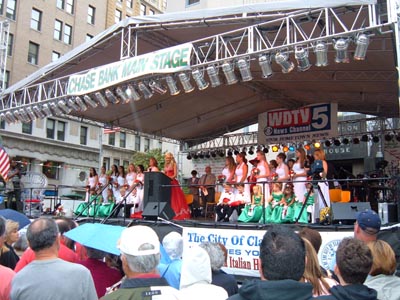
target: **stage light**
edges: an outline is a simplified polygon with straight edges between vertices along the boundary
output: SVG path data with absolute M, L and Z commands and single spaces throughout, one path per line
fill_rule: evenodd
M 263 148 L 263 151 L 265 154 L 269 152 L 269 150 L 268 146 L 267 146 Z
M 374 143 L 379 143 L 380 139 L 378 136 L 374 136 L 373 135 L 372 140 Z
M 141 95 L 137 92 L 133 85 L 129 84 L 126 89 L 125 92 L 128 98 L 134 101 L 137 101 L 141 99 Z
M 254 146 L 251 146 L 249 149 L 248 153 L 249 155 L 253 155 L 254 153 Z
M 248 61 L 244 58 L 240 58 L 237 63 L 239 71 L 241 75 L 243 83 L 244 82 L 251 81 L 253 78 L 250 70 L 250 66 Z
M 220 150 L 218 153 L 220 157 L 224 157 L 225 155 L 225 150 Z
M 396 138 L 397 141 L 400 142 L 400 133 L 397 133 Z
M 192 76 L 195 82 L 198 87 L 199 90 L 203 90 L 207 88 L 209 85 L 209 83 L 205 81 L 203 74 L 200 70 L 196 69 L 192 71 Z
M 161 95 L 164 95 L 167 91 L 167 89 L 160 84 L 161 83 L 154 81 L 156 80 L 152 80 L 149 82 L 149 86 L 153 93 L 157 93 Z
M 21 121 L 22 123 L 22 118 L 20 117 L 19 112 L 20 111 L 16 110 L 12 112 L 13 115 L 16 121 L 16 122 Z
M 181 73 L 177 75 L 184 89 L 185 93 L 189 93 L 193 91 L 194 89 L 194 88 L 191 83 L 190 80 L 189 76 L 185 73 Z
M 389 133 L 386 133 L 384 137 L 385 141 L 389 142 L 393 140 L 394 135 Z
M 311 148 L 310 144 L 305 144 L 304 147 L 305 151 L 306 149 L 307 151 L 311 149 Z
M 47 105 L 46 103 L 42 105 L 42 110 L 45 116 L 48 117 L 52 116 L 52 113 L 48 105 L 48 103 Z
M 290 61 L 287 53 L 281 52 L 279 52 L 275 54 L 275 61 L 281 66 L 282 70 L 283 73 L 287 73 L 291 72 L 294 68 L 294 66 L 293 62 Z
M 105 96 L 108 101 L 113 104 L 117 104 L 121 101 L 114 95 L 114 93 L 110 91 L 112 90 L 106 89 L 105 92 Z
M 231 62 L 226 62 L 222 65 L 222 69 L 225 75 L 226 79 L 228 85 L 230 85 L 234 84 L 238 82 L 238 80 L 235 74 L 233 64 L 229 63 Z
M 273 145 L 272 148 L 272 152 L 278 152 L 280 148 L 278 145 Z
M 244 153 L 246 156 L 247 152 L 247 148 L 245 147 L 243 147 L 241 153 Z
M 313 148 L 320 148 L 321 146 L 320 142 L 314 142 L 313 146 L 315 147 Z
M 211 156 L 210 157 L 210 153 L 208 150 L 205 155 L 205 158 L 209 159 Z
M 50 106 L 56 116 L 58 116 L 62 115 L 62 112 L 55 103 L 51 102 L 53 103 L 50 103 Z
M 211 157 L 214 158 L 216 158 L 217 155 L 215 151 L 212 151 L 211 153 Z
M 145 99 L 150 99 L 153 95 L 153 94 L 150 90 L 143 82 L 139 82 L 138 85 L 139 90 L 143 93 Z
M 189 153 L 188 152 L 187 159 L 189 160 L 193 159 L 192 158 L 191 154 Z
M 32 108 L 33 112 L 35 113 L 38 118 L 42 119 L 46 117 L 43 113 L 39 107 L 40 106 L 34 105 Z
M 217 87 L 222 84 L 221 83 L 219 75 L 218 76 L 219 71 L 217 67 L 213 65 L 211 65 L 207 67 L 207 73 L 209 77 L 211 84 L 211 85 L 213 88 Z
M 193 159 L 198 159 L 199 157 L 197 153 L 196 152 L 193 156 Z
M 354 55 L 354 59 L 357 60 L 365 60 L 367 50 L 369 43 L 369 36 L 365 34 L 360 34 L 357 39 L 356 42 L 356 47 Z
M 95 96 L 100 105 L 105 108 L 106 107 L 107 107 L 109 103 L 101 93 L 102 92 L 97 92 L 96 91 Z
M 368 142 L 369 140 L 368 134 L 367 136 L 366 134 L 362 136 L 361 139 L 362 142 Z
M 64 100 L 59 100 L 57 104 L 62 111 L 66 114 L 69 114 L 72 110 L 71 108 L 67 106 Z
M 122 104 L 126 104 L 130 102 L 131 99 L 130 99 L 122 89 L 123 88 L 117 87 L 115 90 L 116 93 L 121 100 L 122 100 Z
M 334 139 L 333 143 L 334 143 L 335 146 L 340 146 L 341 145 L 341 141 L 338 139 Z
M 331 141 L 330 140 L 326 140 L 324 143 L 326 147 L 330 147 L 331 145 Z
M 238 149 L 234 149 L 234 153 L 233 151 L 234 155 L 238 155 L 239 154 L 239 150 Z
M 227 152 L 227 156 L 232 156 L 233 154 L 231 149 L 230 148 Z
M 79 107 L 80 111 L 84 111 L 83 112 L 87 110 L 87 106 L 79 96 L 77 96 L 76 98 L 75 96 L 75 101 L 76 103 Z
M 200 159 L 204 159 L 204 153 L 201 151 L 198 156 L 199 156 Z
M 314 49 L 316 60 L 315 66 L 319 67 L 323 67 L 328 65 L 328 58 L 327 56 L 328 52 L 328 48 L 326 43 L 322 41 L 318 41 Z
M 349 140 L 348 138 L 343 138 L 342 140 L 342 144 L 347 145 L 348 145 L 350 141 Z
M 26 107 L 26 111 L 29 116 L 29 118 L 33 121 L 37 119 L 37 117 L 33 111 L 31 107 Z
M 12 123 L 16 123 L 17 121 L 17 120 L 13 114 L 9 111 L 8 110 L 5 114 L 5 116 L 4 116 L 6 121 L 8 124 Z
M 356 137 L 354 137 L 352 141 L 353 144 L 359 144 L 360 143 L 360 139 Z
M 347 50 L 349 45 L 349 40 L 344 38 L 339 38 L 338 40 L 334 41 L 334 48 L 336 51 L 335 62 L 338 63 L 349 63 L 349 59 Z
M 297 61 L 299 71 L 305 71 L 309 69 L 310 69 L 311 65 L 309 59 L 309 54 L 307 48 L 300 47 L 296 47 L 295 50 L 295 57 Z
M 289 147 L 286 145 L 284 145 L 282 149 L 284 151 L 282 152 L 286 152 L 285 153 L 289 151 Z
M 19 110 L 19 114 L 22 119 L 21 121 L 25 123 L 27 123 L 31 122 L 31 120 L 26 112 L 23 108 L 20 108 Z
M 78 111 L 76 112 L 80 111 L 80 108 L 79 107 L 72 98 L 71 98 L 67 100 L 67 103 L 69 107 L 75 111 Z
M 98 106 L 98 102 L 97 104 L 89 95 L 84 95 L 84 97 L 83 97 L 85 102 L 87 102 L 85 103 L 93 108 L 96 108 Z
M 290 145 L 289 147 L 289 151 L 294 152 L 296 150 L 294 145 Z
M 177 86 L 176 82 L 172 76 L 171 75 L 167 75 L 165 79 L 168 87 L 170 91 L 170 95 L 175 96 L 173 95 L 177 95 L 181 92 L 180 91 Z
M 263 78 L 267 78 L 271 77 L 273 73 L 272 69 L 271 60 L 271 56 L 269 55 L 261 55 L 258 60 L 260 68 L 261 68 Z

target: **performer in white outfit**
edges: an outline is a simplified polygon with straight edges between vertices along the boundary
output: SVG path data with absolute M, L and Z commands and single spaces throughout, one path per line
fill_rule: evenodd
M 128 192 L 132 190 L 135 186 L 135 181 L 137 176 L 136 169 L 136 168 L 133 163 L 130 163 L 128 167 L 128 172 L 126 175 L 126 183 L 128 186 Z M 129 198 L 133 197 L 132 196 L 132 193 L 130 193 L 128 197 Z
M 304 165 L 306 161 L 306 154 L 304 148 L 300 147 L 295 152 L 297 158 L 295 163 L 293 166 L 293 178 L 294 192 L 297 200 L 302 200 L 307 190 L 306 186 L 307 174 L 307 170 L 309 169 L 305 169 Z
M 265 154 L 262 150 L 258 150 L 256 153 L 258 162 L 257 167 L 259 171 L 258 175 L 255 175 L 257 182 L 262 188 L 262 193 L 265 199 L 262 200 L 269 199 L 270 193 L 268 181 L 270 177 L 270 169 Z
M 89 177 L 87 181 L 86 196 L 86 197 L 85 201 L 88 202 L 90 198 L 90 191 L 96 189 L 98 184 L 98 176 L 96 171 L 95 168 L 90 168 L 89 171 Z
M 108 194 L 107 190 L 109 189 L 108 184 L 108 177 L 106 173 L 106 169 L 103 165 L 101 168 L 101 172 L 99 176 L 99 187 L 102 191 L 102 195 L 103 203 L 108 203 Z
M 284 190 L 286 184 L 290 177 L 289 176 L 289 171 L 288 167 L 285 162 L 286 158 L 286 154 L 282 153 L 279 153 L 276 158 L 278 165 L 275 171 L 278 176 L 278 180 L 277 181 L 282 183 L 282 187 Z
M 245 183 L 249 182 L 248 181 L 247 179 L 248 173 L 248 168 L 247 161 L 245 157 L 245 154 L 241 152 L 236 155 L 236 161 L 237 165 L 235 171 L 235 182 L 237 183 L 241 183 L 245 184 L 245 191 L 250 194 L 250 185 Z
M 330 206 L 329 185 L 327 181 L 325 181 L 328 173 L 328 165 L 326 161 L 325 152 L 321 149 L 316 149 L 313 155 L 315 160 L 314 162 L 317 160 L 322 160 L 323 170 L 324 171 L 319 174 L 322 180 L 318 184 L 318 186 L 325 200 L 327 207 L 331 207 Z M 325 207 L 325 204 L 319 192 L 320 191 L 314 191 L 315 198 L 316 198 L 315 202 L 316 206 L 315 208 L 315 212 L 320 212 L 318 211 Z M 317 213 L 315 217 L 319 218 L 319 213 Z

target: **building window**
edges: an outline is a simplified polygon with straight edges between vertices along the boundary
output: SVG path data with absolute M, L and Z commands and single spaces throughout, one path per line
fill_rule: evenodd
M 94 37 L 92 35 L 88 34 L 86 34 L 86 42 L 92 39 Z
M 32 122 L 28 122 L 30 123 L 22 123 L 22 133 L 28 134 L 32 134 Z
M 123 160 L 123 166 L 125 170 L 127 170 L 129 166 L 129 161 L 125 160 Z
M 155 15 L 155 11 L 151 9 L 149 9 L 149 15 Z
M 80 144 L 83 145 L 87 145 L 87 141 L 88 127 L 82 126 L 81 126 L 80 131 Z
M 53 62 L 59 59 L 61 55 L 61 54 L 55 51 L 53 51 L 52 54 L 52 62 Z
M 14 39 L 14 35 L 10 33 L 9 36 L 7 47 L 7 54 L 8 56 L 12 56 L 13 52 L 13 45 Z
M 6 17 L 12 20 L 15 20 L 16 18 L 16 0 L 8 0 L 7 3 L 6 13 Z
M 54 33 L 53 37 L 55 38 L 53 39 L 60 40 L 61 42 L 62 36 L 62 29 L 63 23 L 60 21 L 56 19 L 55 22 Z
M 105 170 L 109 170 L 111 169 L 110 162 L 110 158 L 106 157 L 104 157 L 103 160 L 103 166 L 107 169 Z
M 56 3 L 56 7 L 60 9 L 64 9 L 65 5 L 65 0 L 57 0 Z
M 50 139 L 54 139 L 55 131 L 55 123 L 56 121 L 52 119 L 47 119 L 46 126 L 46 137 Z
M 150 139 L 146 138 L 145 140 L 144 147 L 144 152 L 148 152 L 150 149 Z
M 133 8 L 133 1 L 131 0 L 127 0 L 126 3 L 127 7 L 129 8 Z
M 190 5 L 200 3 L 200 0 L 187 0 L 187 5 Z
M 64 37 L 63 39 L 64 43 L 68 44 L 72 44 L 72 26 L 71 26 L 67 24 L 65 24 L 64 29 Z
M 68 13 L 73 14 L 74 10 L 74 0 L 67 0 L 66 3 L 66 8 L 65 8 Z
M 120 160 L 118 159 L 114 159 L 113 162 L 113 164 L 117 166 L 117 167 L 120 166 Z
M 28 62 L 32 64 L 37 65 L 38 64 L 39 50 L 39 45 L 35 43 L 31 42 L 29 42 L 28 58 Z
M 65 139 L 65 131 L 66 123 L 61 121 L 56 122 L 58 123 L 57 130 L 57 140 L 64 141 Z
M 141 140 L 140 136 L 135 136 L 135 151 L 140 151 L 141 141 Z
M 32 8 L 31 17 L 31 23 L 30 25 L 32 29 L 39 31 L 41 31 L 42 13 L 42 12 L 34 8 Z
M 10 71 L 6 70 L 5 72 L 4 87 L 4 88 L 8 88 L 9 87 L 10 79 Z
M 146 5 L 142 4 L 140 4 L 140 15 L 142 16 L 146 15 Z
M 115 132 L 109 134 L 109 139 L 108 144 L 114 146 L 115 144 Z
M 120 10 L 116 9 L 115 12 L 115 23 L 117 23 L 122 20 L 122 12 Z
M 94 25 L 95 23 L 95 10 L 96 10 L 94 6 L 89 5 L 88 7 L 88 11 L 87 22 L 90 24 Z
M 120 147 L 122 148 L 126 148 L 126 133 L 124 132 L 120 132 Z
M 59 172 L 61 165 L 61 163 L 52 161 L 47 161 L 43 164 L 42 171 L 43 173 L 47 178 L 52 179 L 58 180 L 59 178 Z

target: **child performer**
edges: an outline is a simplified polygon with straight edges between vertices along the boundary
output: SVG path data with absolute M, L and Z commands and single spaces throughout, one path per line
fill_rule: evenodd
M 307 223 L 310 218 L 310 221 L 312 217 L 308 218 L 308 214 L 312 214 L 312 212 L 314 201 L 314 197 L 313 188 L 311 183 L 306 183 L 306 193 L 305 193 L 302 201 L 296 201 L 295 206 L 295 210 L 294 217 L 293 221 L 297 221 L 299 223 Z M 301 211 L 304 204 L 306 202 L 305 206 L 302 212 Z
M 296 198 L 294 192 L 293 186 L 291 183 L 287 183 L 285 187 L 283 194 L 284 194 L 283 199 L 283 206 L 281 218 L 281 222 L 283 223 L 287 222 L 291 222 L 293 221 L 294 211 L 294 204 L 296 200 Z
M 268 198 L 267 203 L 265 210 L 265 216 L 260 218 L 260 223 L 276 223 L 276 221 L 273 217 L 275 214 L 275 210 L 278 210 L 280 206 L 279 205 L 283 197 L 282 188 L 282 183 L 280 182 L 274 182 L 272 185 L 272 192 L 270 197 Z M 279 219 L 280 221 L 280 216 Z
M 216 207 L 217 221 L 220 222 L 220 221 L 229 222 L 228 212 L 229 210 L 229 202 L 230 202 L 235 199 L 234 198 L 234 194 L 232 190 L 232 188 L 229 184 L 225 184 L 224 186 L 224 190 L 221 194 L 220 198 Z
M 251 203 L 246 204 L 245 208 L 243 210 L 238 219 L 238 221 L 245 222 L 259 222 L 260 219 L 262 215 L 263 209 L 263 199 L 262 188 L 260 185 L 256 185 L 254 186 L 253 187 L 253 194 Z

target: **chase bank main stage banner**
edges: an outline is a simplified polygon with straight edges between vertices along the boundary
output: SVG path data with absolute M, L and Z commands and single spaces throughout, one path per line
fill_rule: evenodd
M 328 103 L 326 104 L 318 104 L 306 106 L 291 110 L 285 109 L 279 109 L 265 112 L 259 115 L 258 120 L 259 129 L 258 136 L 259 144 L 278 144 L 291 142 L 296 143 L 306 141 L 319 140 L 332 137 L 336 137 L 338 134 L 337 111 L 337 103 Z

